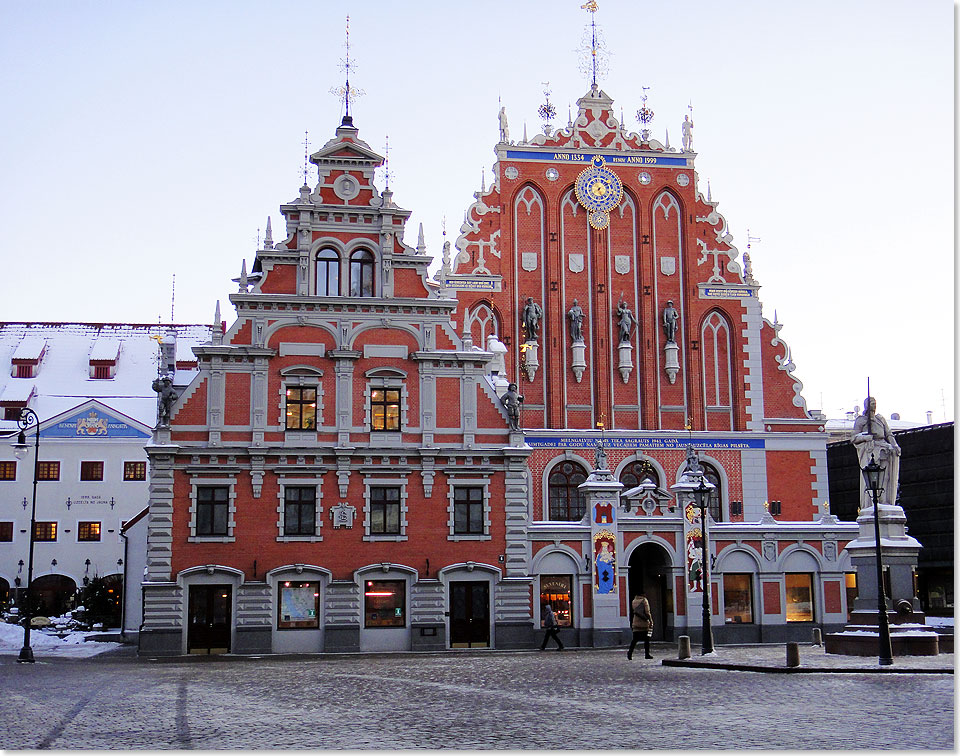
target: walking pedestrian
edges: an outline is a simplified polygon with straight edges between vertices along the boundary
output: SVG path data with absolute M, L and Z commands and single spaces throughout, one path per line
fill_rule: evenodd
M 545 650 L 548 639 L 552 638 L 557 642 L 557 651 L 562 651 L 564 647 L 558 636 L 558 631 L 559 627 L 554 613 L 550 604 L 546 604 L 544 608 L 543 617 L 545 630 L 545 634 L 540 649 L 541 651 Z
M 654 623 L 648 600 L 642 591 L 634 597 L 632 604 L 632 618 L 631 622 L 632 638 L 627 656 L 628 660 L 632 659 L 633 652 L 639 640 L 643 639 L 645 659 L 653 659 L 650 651 L 650 633 L 653 629 Z

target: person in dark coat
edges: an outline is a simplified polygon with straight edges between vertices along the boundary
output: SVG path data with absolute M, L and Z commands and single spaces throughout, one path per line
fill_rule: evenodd
M 559 627 L 554 613 L 550 604 L 545 604 L 543 615 L 545 630 L 545 634 L 540 649 L 541 651 L 545 650 L 548 639 L 552 638 L 557 642 L 557 651 L 562 651 L 564 647 L 558 636 L 558 631 Z
M 638 642 L 642 639 L 644 645 L 645 659 L 652 659 L 650 652 L 650 642 L 649 637 L 654 625 L 649 603 L 645 595 L 641 592 L 635 596 L 632 602 L 632 618 L 631 622 L 632 638 L 627 656 L 628 660 L 632 659 L 633 652 Z

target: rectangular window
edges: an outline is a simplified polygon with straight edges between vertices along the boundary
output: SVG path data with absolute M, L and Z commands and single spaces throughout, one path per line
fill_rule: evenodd
M 540 579 L 540 592 L 541 626 L 544 627 L 545 605 L 549 603 L 560 627 L 569 627 L 573 625 L 572 618 L 572 593 L 573 578 L 569 575 L 542 575 Z
M 316 487 L 307 487 L 285 486 L 284 491 L 284 535 L 291 536 L 312 536 L 316 534 Z
M 23 407 L 21 406 L 6 406 L 4 409 L 4 420 L 15 421 L 19 419 L 21 415 Z
M 7 481 L 11 481 L 16 480 L 16 473 L 17 465 L 16 461 L 0 461 L 0 480 Z
M 60 477 L 60 461 L 40 461 L 37 465 L 37 479 L 43 481 L 59 481 Z
M 370 492 L 370 534 L 395 535 L 400 535 L 400 487 L 371 487 Z
M 277 629 L 314 629 L 319 628 L 319 583 L 315 582 L 285 581 L 279 585 Z
M 484 535 L 484 518 L 483 514 L 484 492 L 483 487 L 456 487 L 454 493 L 454 534 L 463 535 Z
M 0 542 L 13 542 L 13 527 L 14 523 L 11 521 L 7 521 L 3 522 L 0 522 Z
M 78 541 L 97 542 L 101 541 L 101 523 L 93 521 L 79 521 L 77 530 L 78 536 Z
M 16 378 L 34 378 L 34 365 L 28 364 L 18 364 L 16 367 Z
M 752 592 L 752 576 L 748 574 L 723 574 L 723 597 L 724 619 L 725 623 L 740 624 L 754 623 Z
M 813 576 L 808 573 L 786 573 L 785 578 L 786 600 L 786 622 L 812 622 L 814 618 L 813 595 Z
M 317 387 L 300 387 L 292 386 L 286 388 L 286 428 L 290 430 L 311 430 L 316 428 Z
M 197 486 L 196 513 L 196 536 L 228 536 L 228 512 L 229 490 L 228 486 Z
M 103 477 L 104 463 L 101 461 L 81 461 L 80 466 L 80 481 L 102 481 Z
M 34 533 L 34 541 L 57 541 L 57 522 L 35 522 Z
M 146 481 L 146 461 L 124 461 L 124 481 Z
M 111 366 L 107 365 L 93 365 L 93 378 L 98 380 L 111 378 Z
M 386 388 L 371 389 L 371 430 L 376 431 L 400 431 L 400 389 Z
M 405 582 L 401 580 L 383 580 L 379 581 L 365 581 L 364 603 L 365 617 L 365 628 L 400 628 L 405 627 Z
M 850 620 L 854 608 L 855 600 L 858 596 L 857 577 L 855 572 L 850 573 L 845 573 L 845 589 L 847 608 L 847 619 Z

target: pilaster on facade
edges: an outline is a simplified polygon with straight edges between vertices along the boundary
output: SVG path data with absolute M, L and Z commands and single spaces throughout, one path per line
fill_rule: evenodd
M 532 452 L 532 448 L 525 446 L 519 447 L 504 447 L 502 451 L 506 462 L 506 468 L 504 480 L 505 494 L 504 508 L 505 528 L 505 576 L 513 578 L 528 575 L 531 555 L 528 534 L 531 495 L 529 474 L 526 462 Z
M 532 624 L 531 616 L 530 593 L 532 581 L 529 577 L 505 577 L 496 584 L 494 594 L 494 617 L 496 623 L 525 623 Z
M 171 576 L 173 549 L 174 483 L 174 456 L 175 448 L 164 446 L 148 446 L 146 450 L 151 461 L 151 472 L 149 488 L 150 505 L 147 524 L 148 544 L 146 563 L 148 580 L 169 580 Z
M 410 603 L 411 623 L 414 627 L 418 625 L 433 626 L 444 624 L 445 600 L 445 587 L 441 580 L 421 578 L 412 584 L 410 594 Z
M 323 609 L 326 625 L 331 626 L 357 626 L 358 618 L 362 616 L 362 605 L 363 599 L 361 586 L 352 580 L 334 580 L 329 583 L 325 592 L 325 601 Z

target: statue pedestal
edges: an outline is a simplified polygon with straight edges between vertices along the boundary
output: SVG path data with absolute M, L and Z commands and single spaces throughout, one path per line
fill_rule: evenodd
M 680 369 L 678 358 L 679 346 L 673 341 L 668 341 L 664 347 L 665 361 L 665 369 L 670 383 L 674 384 Z
M 580 383 L 586 367 L 585 356 L 585 344 L 582 339 L 574 342 L 571 347 L 572 351 L 572 358 L 571 367 L 577 382 Z
M 618 347 L 619 357 L 619 361 L 618 368 L 623 382 L 627 383 L 633 367 L 632 358 L 632 353 L 633 347 L 631 343 L 627 342 L 621 342 Z
M 525 343 L 524 358 L 524 362 L 523 366 L 529 382 L 533 382 L 537 369 L 539 368 L 538 351 L 538 341 L 528 341 Z

